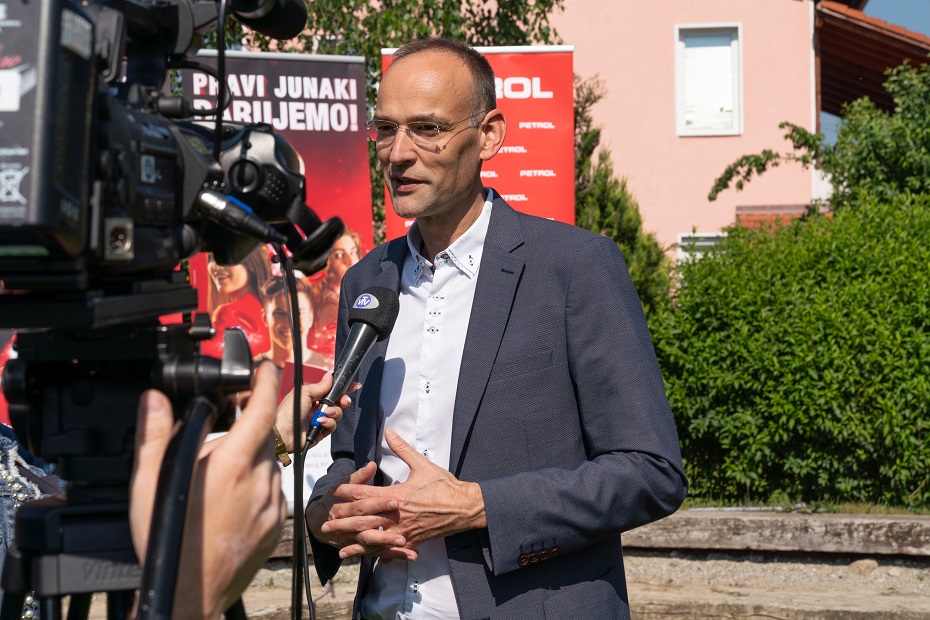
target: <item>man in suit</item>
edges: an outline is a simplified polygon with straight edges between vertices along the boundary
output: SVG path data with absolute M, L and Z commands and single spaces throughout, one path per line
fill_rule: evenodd
M 306 513 L 317 571 L 324 584 L 348 557 L 363 556 L 355 618 L 460 618 L 464 619 L 627 618 L 629 613 L 619 534 L 676 511 L 686 493 L 677 435 L 639 300 L 615 242 L 574 227 L 517 213 L 480 180 L 481 164 L 497 154 L 506 136 L 506 119 L 496 107 L 493 72 L 484 57 L 459 42 L 432 38 L 401 47 L 383 79 L 370 132 L 396 213 L 417 219 L 407 236 L 378 247 L 347 272 L 342 285 L 337 344 L 346 342 L 348 306 L 370 285 L 399 291 L 400 312 L 391 337 L 368 353 L 360 371 L 363 390 L 331 438 L 334 464 L 314 488 Z

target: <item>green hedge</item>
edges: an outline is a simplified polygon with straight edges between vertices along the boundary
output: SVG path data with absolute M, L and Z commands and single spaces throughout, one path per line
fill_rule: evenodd
M 856 209 L 844 209 L 832 218 L 817 216 L 773 230 L 730 229 L 728 238 L 700 260 L 679 264 L 679 286 L 671 301 L 659 307 L 649 321 L 672 408 L 675 413 L 693 496 L 732 501 L 765 501 L 775 497 L 801 501 L 849 501 L 913 507 L 930 505 L 930 227 L 930 198 L 902 197 L 889 204 L 878 204 L 867 198 Z

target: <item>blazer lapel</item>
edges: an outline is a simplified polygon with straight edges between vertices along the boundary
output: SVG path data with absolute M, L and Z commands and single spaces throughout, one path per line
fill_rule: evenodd
M 466 443 L 491 373 L 513 305 L 514 298 L 525 265 L 520 250 L 523 244 L 523 237 L 517 214 L 499 197 L 494 203 L 489 230 L 485 243 L 465 344 L 457 388 L 453 421 L 449 470 L 457 475 L 461 469 L 461 462 Z
M 360 372 L 358 376 L 365 376 L 366 380 L 363 389 L 361 409 L 365 414 L 360 417 L 355 438 L 355 446 L 356 464 L 360 467 L 369 462 L 375 460 L 380 420 L 379 408 L 380 384 L 389 338 L 373 344 L 372 349 L 366 357 L 371 360 L 369 369 L 365 372 Z M 401 273 L 406 254 L 406 238 L 401 238 L 387 245 L 385 254 L 380 263 L 381 271 L 371 281 L 372 286 L 381 286 L 399 293 Z

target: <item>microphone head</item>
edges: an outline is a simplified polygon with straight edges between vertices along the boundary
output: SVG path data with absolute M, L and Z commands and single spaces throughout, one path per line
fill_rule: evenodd
M 398 315 L 399 307 L 399 301 L 397 293 L 385 287 L 374 286 L 366 289 L 357 298 L 349 310 L 348 325 L 359 321 L 367 324 L 374 328 L 378 335 L 378 341 L 382 341 L 390 335 Z

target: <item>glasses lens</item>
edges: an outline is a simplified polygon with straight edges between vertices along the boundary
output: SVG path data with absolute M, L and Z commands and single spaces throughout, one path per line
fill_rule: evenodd
M 407 128 L 408 134 L 414 142 L 421 144 L 433 145 L 440 136 L 443 130 L 435 123 L 410 123 Z
M 431 148 L 436 146 L 443 134 L 453 127 L 471 119 L 485 112 L 479 112 L 445 127 L 433 122 L 413 122 L 404 127 L 402 127 L 391 121 L 373 119 L 366 124 L 369 138 L 380 146 L 387 146 L 393 143 L 398 131 L 405 131 L 412 142 L 419 146 Z
M 373 120 L 366 124 L 369 138 L 373 141 L 380 143 L 384 143 L 392 141 L 397 131 L 397 125 L 388 121 L 383 121 Z

